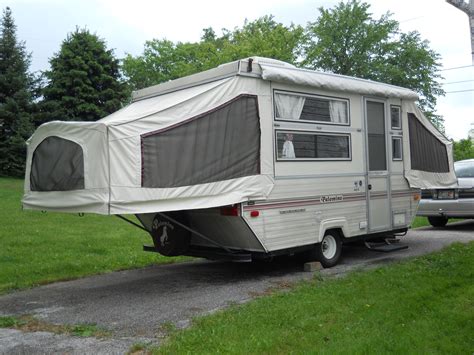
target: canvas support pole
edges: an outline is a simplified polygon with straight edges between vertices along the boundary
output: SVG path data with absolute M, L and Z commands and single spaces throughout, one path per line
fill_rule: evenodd
M 130 224 L 134 225 L 134 226 L 147 232 L 148 234 L 148 230 L 136 223 L 126 218 L 121 215 L 119 215 L 117 214 L 116 216 L 121 219 L 129 223 Z

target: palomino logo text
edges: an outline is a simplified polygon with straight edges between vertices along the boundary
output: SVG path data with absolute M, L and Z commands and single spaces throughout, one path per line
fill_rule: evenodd
M 329 203 L 343 201 L 343 195 L 330 195 L 326 196 L 321 196 L 320 198 L 320 202 L 323 203 Z

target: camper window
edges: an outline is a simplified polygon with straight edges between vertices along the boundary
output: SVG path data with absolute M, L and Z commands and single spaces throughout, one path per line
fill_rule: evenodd
M 309 132 L 293 132 L 276 131 L 277 156 L 277 160 L 350 160 L 350 135 L 346 134 L 325 134 Z
M 402 160 L 402 137 L 392 137 L 392 160 Z
M 260 174 L 260 130 L 257 97 L 252 95 L 240 95 L 232 100 L 210 111 L 183 121 L 178 124 L 161 130 L 148 133 L 141 136 L 142 156 L 142 186 L 152 188 L 164 188 L 195 185 Z
M 449 172 L 448 156 L 447 153 L 446 145 L 431 133 L 418 119 L 413 113 L 408 113 L 409 132 L 410 144 L 410 151 L 411 169 L 429 172 L 434 172 L 445 173 Z
M 84 157 L 82 147 L 78 144 L 70 140 L 55 136 L 51 136 L 44 139 L 36 148 L 33 153 L 30 176 L 30 187 L 31 191 L 64 191 L 85 189 L 84 178 Z
M 390 108 L 391 120 L 391 128 L 394 129 L 401 129 L 401 110 L 400 106 L 393 106 L 393 104 Z
M 329 98 L 311 95 L 282 92 L 275 92 L 274 98 L 275 104 L 275 118 L 278 120 L 294 120 L 306 122 L 318 122 L 332 124 L 349 125 L 349 107 L 348 100 L 342 99 Z

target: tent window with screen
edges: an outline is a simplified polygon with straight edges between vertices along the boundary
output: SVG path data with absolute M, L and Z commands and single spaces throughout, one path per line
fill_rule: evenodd
M 55 136 L 50 136 L 42 141 L 37 147 L 33 154 L 30 177 L 30 187 L 32 191 L 63 191 L 84 189 L 84 162 L 83 151 L 80 145 L 72 141 Z
M 449 165 L 446 145 L 439 141 L 417 118 L 414 114 L 408 113 L 410 145 L 411 169 L 429 172 L 445 173 L 449 172 Z
M 232 100 L 210 111 L 182 122 L 174 126 L 145 134 L 141 136 L 142 151 L 142 186 L 152 188 L 165 188 L 194 185 L 256 175 L 260 173 L 259 155 L 260 151 L 260 128 L 258 110 L 257 97 L 253 95 L 240 95 Z

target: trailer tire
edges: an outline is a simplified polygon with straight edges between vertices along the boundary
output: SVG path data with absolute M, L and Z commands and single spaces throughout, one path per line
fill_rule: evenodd
M 191 234 L 189 231 L 159 214 L 156 214 L 153 220 L 151 234 L 155 248 L 161 254 L 167 256 L 174 256 L 183 255 L 187 250 L 189 246 L 191 238 Z M 170 212 L 165 214 L 180 223 L 187 225 L 187 218 L 183 213 L 178 211 L 179 212 Z
M 427 218 L 429 222 L 433 227 L 442 227 L 446 226 L 447 222 L 448 222 L 448 218 L 443 216 L 431 216 Z
M 317 244 L 315 249 L 316 257 L 320 262 L 323 267 L 328 268 L 336 265 L 338 262 L 342 252 L 342 243 L 341 239 L 340 232 L 336 230 L 327 230 L 321 242 Z

